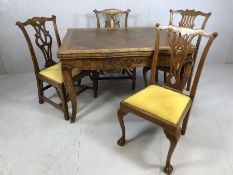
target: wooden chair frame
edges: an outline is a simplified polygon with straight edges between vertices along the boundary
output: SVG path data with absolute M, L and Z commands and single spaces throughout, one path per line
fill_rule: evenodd
M 192 48 L 192 44 L 191 43 L 194 37 L 198 37 L 200 36 L 208 38 L 208 40 L 200 59 L 197 69 L 189 96 L 191 100 L 190 101 L 184 110 L 177 124 L 172 123 L 162 119 L 159 117 L 135 107 L 123 101 L 120 103 L 120 107 L 118 111 L 118 119 L 121 127 L 122 133 L 122 137 L 118 140 L 118 144 L 122 147 L 125 143 L 125 127 L 123 118 L 124 118 L 126 114 L 130 112 L 135 114 L 162 127 L 166 136 L 170 142 L 170 147 L 168 153 L 165 167 L 164 172 L 168 174 L 172 174 L 173 168 L 170 162 L 173 153 L 181 134 L 184 135 L 186 131 L 189 115 L 196 92 L 201 73 L 206 59 L 207 54 L 212 43 L 218 34 L 216 33 L 211 34 L 206 32 L 202 30 L 195 30 L 186 28 L 171 26 L 160 27 L 157 24 L 156 29 L 156 40 L 151 71 L 151 75 L 150 82 L 151 85 L 155 84 L 155 74 L 157 70 L 157 64 L 160 42 L 160 30 L 169 30 L 170 36 L 171 58 L 170 70 L 166 77 L 166 86 L 163 88 L 168 88 L 176 92 L 182 93 L 185 86 L 188 82 L 193 67 L 194 61 L 193 57 L 189 57 L 189 54 Z M 175 83 L 171 81 L 175 76 Z M 184 72 L 181 74 L 182 70 Z
M 120 21 L 117 19 L 119 15 L 125 15 L 125 23 L 124 27 L 127 28 L 128 26 L 128 16 L 131 10 L 127 9 L 127 10 L 109 9 L 104 9 L 106 10 L 99 11 L 95 9 L 93 12 L 95 13 L 97 21 L 97 27 L 100 28 L 101 28 L 100 21 L 100 15 L 105 15 L 106 17 L 105 26 L 103 27 L 108 28 L 120 28 Z M 113 22 L 113 27 L 112 25 Z
M 181 17 L 181 19 L 178 24 L 179 27 L 184 27 L 193 29 L 195 26 L 195 19 L 198 17 L 202 17 L 203 19 L 203 21 L 201 25 L 201 30 L 204 30 L 208 21 L 208 20 L 211 15 L 211 13 L 205 13 L 200 11 L 185 9 L 187 10 L 172 10 L 171 8 L 170 13 L 169 25 L 172 25 L 177 26 L 174 24 L 174 20 L 173 20 L 175 15 L 180 15 Z M 196 61 L 196 59 L 199 49 L 202 37 L 203 36 L 199 36 L 195 45 L 196 47 L 194 58 Z M 147 85 L 147 72 L 152 68 L 148 67 L 144 67 L 143 70 L 143 74 L 145 85 L 146 87 Z M 164 72 L 164 84 L 166 80 L 166 75 L 169 70 L 169 67 L 166 66 L 160 67 L 157 69 Z M 192 68 L 192 72 L 189 79 L 187 86 L 187 90 L 189 91 L 191 86 L 193 70 Z M 195 61 L 194 64 L 195 66 Z M 158 76 L 158 71 L 157 74 Z
M 46 22 L 52 22 L 58 48 L 61 46 L 61 42 L 56 22 L 56 16 L 52 15 L 53 16 L 48 18 L 46 17 L 34 17 L 24 22 L 16 22 L 16 25 L 20 28 L 23 33 L 27 43 L 33 63 L 35 75 L 36 76 L 38 92 L 39 102 L 41 105 L 45 101 L 49 103 L 60 110 L 64 112 L 64 116 L 65 120 L 69 120 L 69 116 L 67 104 L 68 100 L 67 94 L 63 83 L 59 83 L 40 74 L 40 71 L 51 66 L 57 64 L 52 58 L 52 37 L 49 32 L 46 28 Z M 41 50 L 45 60 L 44 68 L 40 69 L 35 51 L 31 40 L 27 30 L 27 26 L 31 26 L 35 31 L 35 41 L 36 45 Z M 61 101 L 60 105 L 58 104 L 48 98 L 49 97 L 44 96 L 44 91 L 52 87 L 55 88 Z M 81 73 L 73 77 L 74 82 L 78 81 L 78 84 L 80 84 L 82 77 L 89 75 L 89 71 L 82 71 Z M 80 93 L 89 87 L 81 86 L 79 93 Z M 44 87 L 44 83 L 49 84 Z
M 106 18 L 105 24 L 104 28 L 114 29 L 121 28 L 119 19 L 118 21 L 118 16 L 123 15 L 125 15 L 125 19 L 124 28 L 127 28 L 128 26 L 128 16 L 131 10 L 127 9 L 128 10 L 109 9 L 104 9 L 106 10 L 99 11 L 95 9 L 93 12 L 95 13 L 97 21 L 97 28 L 101 28 L 100 19 L 100 15 L 104 15 Z M 102 70 L 101 69 L 99 73 L 97 73 L 98 80 L 107 80 L 126 79 L 131 79 L 132 81 L 132 89 L 135 89 L 136 81 L 136 68 L 135 68 L 131 70 L 122 69 L 122 73 L 123 75 L 127 74 L 127 76 L 116 76 L 112 77 L 108 76 L 109 77 L 103 76 L 100 75 L 104 75 L 104 71 Z M 96 71 L 93 71 L 93 73 L 96 73 Z M 111 70 L 110 71 L 111 73 Z M 98 88 L 98 85 L 97 86 Z

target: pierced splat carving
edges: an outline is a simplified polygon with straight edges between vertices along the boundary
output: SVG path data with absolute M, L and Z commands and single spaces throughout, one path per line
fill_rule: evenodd
M 179 21 L 179 26 L 182 27 L 194 28 L 195 24 L 196 23 L 194 23 L 197 16 L 198 16 L 195 12 L 195 10 L 192 11 L 192 10 L 188 12 L 186 11 L 182 13 L 181 14 L 182 17 L 180 23 Z
M 188 82 L 192 72 L 195 61 L 195 54 L 197 49 L 193 44 L 192 46 L 192 41 L 197 37 L 203 36 L 209 38 L 205 48 L 199 61 L 199 65 L 196 73 L 194 79 L 193 85 L 190 93 L 192 97 L 195 95 L 195 91 L 199 80 L 200 72 L 201 67 L 204 63 L 205 58 L 209 48 L 211 44 L 218 34 L 216 33 L 211 34 L 206 32 L 202 30 L 193 29 L 182 27 L 178 27 L 170 25 L 168 26 L 159 27 L 159 24 L 156 25 L 156 40 L 153 58 L 151 72 L 150 84 L 155 84 L 155 77 L 152 75 L 155 75 L 157 68 L 158 55 L 160 46 L 160 34 L 161 30 L 168 30 L 169 38 L 169 44 L 171 52 L 170 54 L 171 56 L 169 67 L 169 71 L 166 74 L 166 81 L 165 85 L 169 87 L 177 90 L 182 92 L 185 86 Z
M 36 33 L 35 36 L 35 42 L 36 44 L 40 49 L 41 50 L 46 61 L 45 66 L 43 67 L 48 67 L 56 63 L 52 60 L 52 38 L 48 30 L 46 29 L 45 22 L 40 22 L 36 21 L 38 22 L 32 24 L 33 27 Z
M 174 25 L 173 17 L 176 16 L 181 16 L 181 18 L 178 23 L 179 28 L 180 27 L 191 28 L 191 29 L 195 28 L 204 30 L 208 20 L 211 15 L 210 11 L 209 13 L 200 12 L 202 11 L 191 10 L 185 9 L 187 10 L 179 10 L 173 11 L 175 10 L 170 10 L 170 18 L 169 25 L 173 25 L 177 26 L 175 23 Z M 196 50 L 193 57 L 194 57 L 194 65 L 198 52 L 201 41 L 202 36 L 198 36 L 198 37 L 195 44 L 197 49 Z M 193 69 L 189 80 L 189 81 L 187 85 L 187 90 L 190 90 L 192 77 L 193 71 Z M 202 18 L 200 26 L 195 26 L 195 21 L 196 21 L 197 18 Z
M 178 24 L 179 27 L 185 27 L 193 29 L 195 26 L 195 19 L 199 16 L 204 18 L 203 23 L 202 22 L 201 27 L 197 27 L 199 28 L 203 30 L 204 30 L 205 27 L 209 17 L 210 17 L 211 13 L 206 13 L 199 11 L 191 10 L 185 9 L 187 10 L 179 10 L 173 11 L 175 10 L 170 10 L 170 18 L 169 25 L 174 25 L 173 18 L 175 14 L 177 14 L 181 15 L 181 19 Z
M 193 29 L 194 27 L 200 29 L 204 30 L 209 18 L 211 15 L 211 13 L 206 13 L 199 11 L 194 10 L 190 10 L 186 9 L 187 10 L 170 10 L 170 16 L 169 25 L 183 27 Z M 194 44 L 196 47 L 193 58 L 196 60 L 196 59 L 201 41 L 202 37 L 200 34 Z M 145 67 L 143 69 L 143 74 L 144 78 L 145 86 L 147 86 L 147 78 L 146 74 L 149 69 L 151 68 Z M 164 71 L 164 82 L 166 81 L 166 77 L 165 74 L 167 74 L 167 73 L 168 68 L 163 66 L 159 68 L 159 70 Z M 187 85 L 187 89 L 188 91 L 190 90 L 192 77 L 193 71 L 192 72 L 189 81 Z M 202 18 L 200 26 L 196 27 L 195 24 L 197 18 L 200 18 L 198 17 Z M 175 22 L 178 21 L 178 23 Z M 195 65 L 195 61 L 194 62 Z
M 169 25 L 173 25 L 177 26 L 174 23 L 173 18 L 176 14 L 176 16 L 180 15 L 181 17 L 181 18 L 178 23 L 179 28 L 180 27 L 183 27 L 193 29 L 194 27 L 200 29 L 204 30 L 207 22 L 209 18 L 211 15 L 211 13 L 206 13 L 199 11 L 194 10 L 190 10 L 186 9 L 187 10 L 170 10 L 170 18 Z M 195 63 L 196 59 L 201 41 L 202 36 L 200 35 L 199 35 L 196 41 L 192 42 L 195 43 L 196 49 L 193 56 L 194 61 L 193 66 Z M 196 19 L 197 17 L 201 17 L 202 18 L 202 22 L 200 26 L 196 27 L 195 24 Z M 190 90 L 192 75 L 193 70 L 191 70 L 191 73 L 188 84 L 187 85 L 187 90 Z M 186 63 L 186 67 L 187 65 L 189 63 Z
M 188 27 L 193 28 L 195 26 L 194 22 L 197 16 L 182 15 L 182 18 L 180 22 L 179 21 L 179 26 L 182 27 Z
M 193 64 L 194 64 L 193 54 L 192 49 L 193 49 L 192 45 L 192 41 L 195 36 L 190 34 L 185 34 L 172 31 L 174 32 L 170 32 L 170 39 L 169 43 L 171 50 L 171 55 L 170 72 L 168 72 L 166 79 L 166 85 L 173 88 L 181 90 L 183 90 L 191 74 Z
M 20 22 L 15 23 L 19 26 L 23 33 L 26 39 L 30 52 L 33 61 L 34 67 L 36 73 L 40 72 L 41 69 L 39 67 L 36 54 L 35 53 L 33 45 L 29 35 L 28 36 L 27 27 L 30 26 L 35 30 L 35 35 L 34 33 L 35 38 L 35 42 L 36 46 L 38 46 L 44 56 L 45 62 L 44 68 L 46 68 L 50 66 L 55 64 L 55 63 L 52 58 L 52 37 L 50 33 L 46 28 L 46 23 L 50 21 L 53 25 L 55 36 L 56 36 L 57 46 L 60 47 L 61 43 L 56 23 L 56 16 L 53 16 L 49 18 L 43 17 L 34 17 L 22 23 Z
M 107 28 L 118 28 L 122 27 L 120 25 L 120 21 L 118 17 L 121 15 L 125 15 L 125 26 L 123 27 L 127 28 L 128 15 L 130 11 L 129 9 L 124 11 L 116 9 L 108 9 L 100 11 L 99 11 L 95 9 L 93 12 L 96 14 L 97 22 L 97 27 L 100 28 L 100 15 L 104 15 L 105 17 L 105 23 L 104 27 Z

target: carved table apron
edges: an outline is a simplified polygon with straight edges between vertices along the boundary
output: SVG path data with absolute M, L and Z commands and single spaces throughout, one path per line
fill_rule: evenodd
M 77 109 L 77 98 L 74 87 L 71 74 L 73 68 L 78 68 L 84 70 L 91 70 L 120 68 L 129 69 L 139 67 L 150 66 L 151 64 L 155 41 L 155 27 L 137 27 L 139 28 L 117 29 L 93 29 L 89 28 L 75 29 L 68 29 L 67 33 L 64 38 L 61 46 L 58 51 L 58 57 L 60 58 L 62 65 L 62 70 L 64 82 L 67 92 L 70 97 L 72 105 L 72 113 L 71 122 L 75 121 Z M 168 39 L 167 32 L 161 35 L 160 53 L 158 63 L 161 66 L 165 65 L 169 65 L 170 51 L 168 45 Z

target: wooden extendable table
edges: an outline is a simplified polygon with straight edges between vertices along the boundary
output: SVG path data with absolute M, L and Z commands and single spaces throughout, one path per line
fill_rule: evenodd
M 71 122 L 74 122 L 76 118 L 77 106 L 77 98 L 72 80 L 71 72 L 73 68 L 78 68 L 82 70 L 89 70 L 93 71 L 93 81 L 97 81 L 97 75 L 96 70 L 113 69 L 117 68 L 132 69 L 138 67 L 150 67 L 151 65 L 155 41 L 155 27 L 133 27 L 135 28 L 119 29 L 107 29 L 85 28 L 72 28 L 68 30 L 58 51 L 58 56 L 61 62 L 64 82 L 67 92 L 71 100 L 72 110 Z M 170 49 L 168 45 L 168 32 L 164 30 L 161 34 L 159 56 L 158 65 L 162 66 L 169 65 L 170 55 Z M 94 87 L 95 91 L 97 92 L 98 87 Z

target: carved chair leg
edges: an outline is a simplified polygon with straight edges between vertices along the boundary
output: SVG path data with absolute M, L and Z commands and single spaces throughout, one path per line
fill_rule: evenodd
M 192 108 L 190 108 L 183 121 L 182 126 L 181 134 L 184 135 L 185 135 L 188 122 L 191 109 Z
M 147 80 L 147 76 L 148 68 L 144 67 L 143 68 L 143 75 L 145 86 L 146 88 L 148 83 Z
M 120 109 L 119 109 L 117 113 L 118 117 L 118 118 L 122 132 L 122 137 L 118 140 L 117 144 L 121 146 L 124 146 L 125 142 L 125 127 L 123 117 L 124 119 L 124 116 L 128 113 L 126 112 L 125 112 Z
M 168 131 L 164 130 L 165 135 L 166 135 L 170 142 L 170 146 L 167 157 L 166 164 L 164 168 L 164 172 L 169 175 L 172 173 L 173 169 L 173 167 L 170 162 L 171 160 L 171 158 L 176 146 L 181 134 L 181 128 L 178 128 L 176 133 L 172 133 Z
M 135 67 L 132 71 L 132 88 L 134 91 L 136 84 L 136 69 Z
M 64 118 L 65 120 L 69 120 L 69 116 L 67 102 L 67 98 L 65 89 L 64 85 L 61 85 L 61 88 L 58 88 L 57 90 L 59 94 L 61 101 L 64 114 Z
M 93 84 L 94 94 L 94 98 L 98 97 L 97 96 L 98 88 L 98 77 L 97 70 L 93 70 L 95 71 L 92 71 L 92 78 Z
M 44 96 L 43 89 L 43 82 L 41 80 L 37 79 L 38 94 L 39 102 L 39 104 L 43 104 L 44 103 L 44 99 L 42 97 Z

